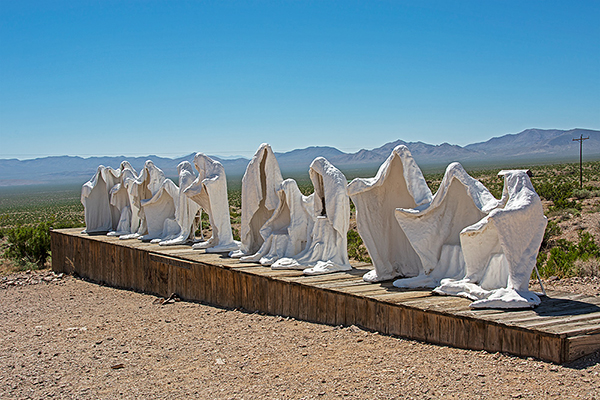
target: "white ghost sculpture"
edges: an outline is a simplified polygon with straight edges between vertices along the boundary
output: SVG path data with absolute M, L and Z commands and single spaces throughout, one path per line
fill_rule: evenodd
M 148 182 L 146 186 L 150 191 L 152 197 L 141 200 L 141 205 L 145 218 L 147 229 L 147 233 L 137 238 L 143 241 L 150 241 L 155 244 L 166 238 L 177 234 L 180 228 L 175 218 L 176 210 L 179 200 L 179 189 L 170 179 L 166 179 L 163 171 L 156 167 L 152 161 L 146 161 L 145 166 L 145 175 L 143 182 Z
M 149 187 L 151 178 L 148 169 L 146 165 L 152 162 L 148 160 L 138 176 L 126 176 L 123 180 L 123 184 L 127 191 L 131 208 L 131 226 L 129 234 L 123 234 L 118 237 L 122 240 L 139 238 L 148 232 L 145 214 L 142 205 L 142 201 L 152 198 L 152 192 Z M 155 173 L 153 187 L 157 186 L 157 183 L 165 179 L 164 174 Z
M 534 189 L 526 171 L 520 170 L 500 171 L 505 181 L 501 204 L 478 222 L 463 229 L 460 235 L 460 241 L 465 261 L 465 273 L 463 279 L 443 279 L 440 286 L 433 291 L 440 294 L 463 296 L 475 301 L 469 307 L 476 308 L 521 308 L 537 306 L 540 302 L 539 296 L 528 290 L 529 280 L 536 263 L 537 254 L 542 241 L 547 221 L 544 215 L 541 201 Z
M 259 231 L 271 216 L 279 203 L 277 192 L 283 180 L 279 166 L 271 147 L 263 142 L 249 163 L 242 180 L 241 241 L 240 250 L 230 253 L 231 257 L 240 257 L 256 253 L 263 244 L 264 240 Z
M 311 163 L 309 174 L 315 190 L 313 199 L 315 220 L 311 240 L 306 249 L 293 258 L 281 258 L 272 265 L 272 269 L 303 269 L 304 274 L 315 275 L 350 270 L 351 268 L 347 252 L 347 232 L 349 227 L 350 209 L 347 188 L 347 180 L 344 174 L 323 157 L 318 157 Z
M 195 249 L 206 249 L 206 252 L 229 252 L 239 249 L 239 244 L 234 241 L 231 229 L 227 189 L 227 184 L 225 170 L 221 163 L 210 158 L 202 153 L 197 153 L 194 159 L 194 163 L 199 175 L 196 179 L 183 190 L 182 194 L 186 199 L 195 203 L 198 207 L 203 209 L 208 215 L 212 231 L 212 237 L 207 241 L 196 243 L 192 246 Z
M 82 186 L 81 201 L 84 207 L 84 215 L 86 226 L 84 233 L 101 233 L 113 231 L 117 226 L 120 218 L 120 213 L 118 209 L 110 204 L 110 194 L 111 190 L 118 182 L 121 171 L 100 165 L 92 178 Z
M 281 184 L 277 193 L 279 197 L 279 204 L 271 217 L 266 222 L 260 230 L 260 234 L 264 239 L 264 243 L 254 255 L 241 257 L 240 262 L 258 262 L 263 265 L 270 265 L 279 259 L 285 257 L 294 257 L 305 249 L 312 233 L 314 222 L 313 195 L 307 196 L 302 195 L 294 179 L 286 179 Z
M 435 288 L 443 278 L 464 278 L 465 266 L 463 251 L 460 244 L 460 234 L 463 229 L 479 221 L 500 203 L 480 182 L 469 176 L 459 163 L 453 163 L 448 166 L 439 188 L 431 202 L 412 209 L 397 208 L 395 213 L 396 219 L 421 261 L 419 275 L 413 278 L 399 279 L 393 282 L 394 286 L 402 288 L 430 287 Z
M 134 217 L 132 210 L 131 199 L 127 187 L 127 181 L 135 181 L 137 178 L 137 173 L 128 161 L 123 161 L 120 166 L 120 174 L 118 178 L 118 183 L 113 186 L 109 193 L 110 205 L 119 212 L 119 217 L 117 227 L 108 233 L 109 236 L 119 236 L 133 233 L 137 230 L 139 223 L 139 219 Z
M 364 280 L 368 282 L 377 282 L 402 277 L 417 276 L 422 269 L 421 261 L 395 218 L 395 208 L 414 208 L 431 202 L 432 194 L 420 170 L 407 147 L 402 144 L 393 149 L 392 153 L 380 167 L 375 177 L 371 178 L 356 178 L 348 185 L 348 192 L 356 208 L 357 229 L 368 251 L 373 263 L 374 269 L 363 276 Z
M 179 245 L 188 243 L 194 241 L 197 224 L 197 216 L 201 209 L 200 205 L 184 194 L 185 190 L 189 188 L 195 183 L 196 177 L 191 163 L 187 161 L 183 161 L 177 165 L 179 180 L 178 206 L 176 207 L 175 218 L 180 230 L 175 234 L 165 238 L 158 244 L 164 246 L 173 245 Z

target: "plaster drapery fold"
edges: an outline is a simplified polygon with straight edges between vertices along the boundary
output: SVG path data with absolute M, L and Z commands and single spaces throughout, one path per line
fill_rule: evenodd
M 193 244 L 193 248 L 198 249 L 206 249 L 206 252 L 229 252 L 239 249 L 239 244 L 234 241 L 231 228 L 227 190 L 227 183 L 225 171 L 221 163 L 214 160 L 202 153 L 197 153 L 194 158 L 194 163 L 195 167 L 198 172 L 198 177 L 187 187 L 183 190 L 183 194 L 189 201 L 193 201 L 198 207 L 203 209 L 208 215 L 212 231 L 212 237 L 205 241 Z
M 403 145 L 399 145 L 394 149 L 373 178 L 356 178 L 348 185 L 348 192 L 356 208 L 357 229 L 369 253 L 374 269 L 363 276 L 364 281 L 375 282 L 401 277 L 417 276 L 422 268 L 419 257 L 410 244 L 409 240 L 395 218 L 395 208 L 413 208 L 431 202 L 432 194 L 420 170 L 407 147 Z
M 157 243 L 164 239 L 176 234 L 179 230 L 179 226 L 175 218 L 176 211 L 179 200 L 179 189 L 170 179 L 166 179 L 162 170 L 157 167 L 150 161 L 146 161 L 145 166 L 145 178 L 142 184 L 147 182 L 146 186 L 151 193 L 151 197 L 141 200 L 141 205 L 145 217 L 147 229 L 147 233 L 140 236 L 138 239 Z
M 443 278 L 455 278 L 464 276 L 464 259 L 462 249 L 460 245 L 460 233 L 464 228 L 477 222 L 487 215 L 491 210 L 498 206 L 499 202 L 480 182 L 469 176 L 459 163 L 453 163 L 448 166 L 438 190 L 430 202 L 411 209 L 397 208 L 395 214 L 397 221 L 421 261 L 419 275 L 415 277 L 396 280 L 393 285 L 403 288 L 426 287 L 435 288 Z
M 504 179 L 503 195 L 499 207 L 493 210 L 480 221 L 462 230 L 460 239 L 465 261 L 465 273 L 463 279 L 444 279 L 435 291 L 439 294 L 456 295 L 466 297 L 475 301 L 471 304 L 471 308 L 520 308 L 537 306 L 541 301 L 536 294 L 528 290 L 529 280 L 536 263 L 537 254 L 542 241 L 547 221 L 544 215 L 541 200 L 535 191 L 525 170 L 500 171 Z
M 84 215 L 86 226 L 85 233 L 97 233 L 110 232 L 117 229 L 121 215 L 121 210 L 120 206 L 124 205 L 120 202 L 113 204 L 111 200 L 111 194 L 113 190 L 121 181 L 122 170 L 126 166 L 122 163 L 120 168 L 116 170 L 110 167 L 100 165 L 92 178 L 82 186 L 81 197 L 81 201 L 84 207 Z
M 271 265 L 279 259 L 286 257 L 294 257 L 306 248 L 307 243 L 309 243 L 314 224 L 313 195 L 307 196 L 302 195 L 295 181 L 291 179 L 286 179 L 281 184 L 277 192 L 279 199 L 278 205 L 272 216 L 261 228 L 260 233 L 264 240 L 263 244 L 255 254 L 241 258 L 241 262 L 259 262 L 263 265 Z
M 127 186 L 129 182 L 137 178 L 137 173 L 128 161 L 123 161 L 120 166 L 120 174 L 117 182 L 110 191 L 109 196 L 111 206 L 118 211 L 119 216 L 118 223 L 115 229 L 108 233 L 109 236 L 119 236 L 133 233 L 137 230 L 139 223 L 139 219 L 136 214 L 134 219 L 133 208 Z
M 178 203 L 175 214 L 175 219 L 179 227 L 178 232 L 170 236 L 163 239 L 159 244 L 164 246 L 185 244 L 193 241 L 195 237 L 195 231 L 197 227 L 197 215 L 202 207 L 193 201 L 184 194 L 185 190 L 193 184 L 196 178 L 192 164 L 186 160 L 177 165 L 179 179 L 178 198 Z
M 229 256 L 240 257 L 256 253 L 263 244 L 264 238 L 260 235 L 260 230 L 273 213 L 279 202 L 277 192 L 283 180 L 279 166 L 271 147 L 263 142 L 249 163 L 242 179 L 242 203 L 240 235 L 241 239 L 240 250 L 232 252 Z
M 272 269 L 303 269 L 305 274 L 312 275 L 343 271 L 351 269 L 347 252 L 347 233 L 349 226 L 350 209 L 347 188 L 347 181 L 344 174 L 323 157 L 317 157 L 311 164 L 309 171 L 310 178 L 315 189 L 313 200 L 315 221 L 310 242 L 306 249 L 293 258 L 282 258 L 272 265 Z

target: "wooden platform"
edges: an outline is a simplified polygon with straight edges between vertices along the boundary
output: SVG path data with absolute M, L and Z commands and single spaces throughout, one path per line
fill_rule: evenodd
M 115 287 L 138 290 L 166 297 L 173 293 L 186 300 L 200 301 L 226 307 L 233 307 L 333 325 L 357 325 L 382 333 L 467 349 L 506 352 L 521 356 L 530 356 L 559 363 L 568 362 L 600 349 L 600 298 L 583 295 L 549 292 L 537 309 L 516 311 L 488 310 L 470 310 L 467 299 L 433 295 L 428 291 L 396 289 L 390 282 L 371 284 L 362 281 L 362 275 L 372 267 L 360 264 L 350 272 L 311 277 L 303 276 L 301 271 L 273 271 L 260 265 L 243 263 L 215 254 L 206 254 L 187 246 L 164 247 L 134 240 L 123 241 L 112 237 L 82 235 L 78 229 L 52 231 L 52 267 L 55 272 L 75 273 L 83 277 Z

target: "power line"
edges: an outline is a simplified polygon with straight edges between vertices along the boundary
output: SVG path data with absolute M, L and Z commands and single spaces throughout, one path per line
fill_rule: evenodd
M 582 187 L 582 145 L 583 141 L 589 139 L 589 136 L 585 138 L 584 138 L 582 134 L 581 133 L 580 138 L 576 139 L 578 138 L 571 139 L 574 141 L 579 141 L 580 145 L 580 190 Z

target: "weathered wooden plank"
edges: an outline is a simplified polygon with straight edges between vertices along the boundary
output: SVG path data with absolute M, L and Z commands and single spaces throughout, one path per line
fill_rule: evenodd
M 573 361 L 581 357 L 592 353 L 598 350 L 600 342 L 600 332 L 597 333 L 581 335 L 570 337 L 566 339 L 567 343 L 567 356 L 565 361 L 568 362 Z
M 323 290 L 325 301 L 326 306 L 325 317 L 324 323 L 331 325 L 336 325 L 337 302 L 336 299 L 338 297 L 342 297 L 335 293 L 327 290 Z
M 502 327 L 496 324 L 492 323 L 485 323 L 484 342 L 484 347 L 487 351 L 494 352 L 498 352 L 502 351 L 502 343 L 503 337 L 501 333 Z
M 281 294 L 282 298 L 281 304 L 282 302 L 281 309 L 281 315 L 284 316 L 292 316 L 291 309 L 291 284 L 286 282 L 281 282 L 282 287 Z
M 502 351 L 505 352 L 517 355 L 524 355 L 521 349 L 521 345 L 523 342 L 523 336 L 522 331 L 515 329 L 503 329 L 502 332 L 503 337 L 502 342 Z
M 346 311 L 347 307 L 346 300 L 347 296 L 341 296 L 337 295 L 336 297 L 335 295 L 336 310 L 335 315 L 335 325 L 345 325 L 346 323 Z
M 556 336 L 544 335 L 540 335 L 539 354 L 539 358 L 543 360 L 561 363 L 565 361 L 562 357 L 563 349 L 565 346 L 565 339 Z
M 300 319 L 300 304 L 301 286 L 296 284 L 287 283 L 290 289 L 290 294 L 289 315 L 292 317 Z
M 595 320 L 589 321 L 580 322 L 547 328 L 548 332 L 569 336 L 577 336 L 585 334 L 595 334 L 600 333 L 600 320 Z
M 540 317 L 540 318 L 522 321 L 518 321 L 518 326 L 528 329 L 543 330 L 547 327 L 585 321 L 590 322 L 594 320 L 600 320 L 600 312 L 593 312 L 593 313 L 574 316 L 558 317 Z

